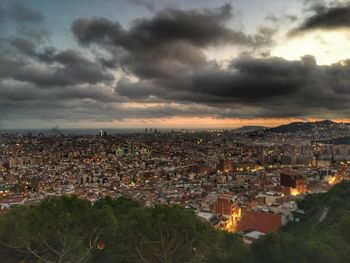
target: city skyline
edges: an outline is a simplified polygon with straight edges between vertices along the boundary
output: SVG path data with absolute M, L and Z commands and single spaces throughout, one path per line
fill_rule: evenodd
M 276 126 L 296 121 L 310 121 L 330 119 L 340 122 L 349 122 L 350 80 L 348 73 L 350 69 L 349 55 L 346 51 L 350 44 L 349 25 L 350 1 L 314 1 L 310 0 L 286 1 L 219 1 L 183 1 L 137 0 L 121 1 L 61 1 L 53 4 L 45 1 L 4 1 L 0 4 L 0 111 L 0 129 L 47 128 L 58 126 L 62 128 L 141 128 L 145 127 L 166 128 L 235 128 L 246 125 Z

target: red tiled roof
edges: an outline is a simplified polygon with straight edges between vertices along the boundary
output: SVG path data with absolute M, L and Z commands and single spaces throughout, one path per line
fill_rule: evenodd
M 257 211 L 252 211 L 244 209 L 242 209 L 242 217 L 238 224 L 238 231 L 252 230 L 256 230 L 260 232 L 267 233 L 277 231 L 282 225 L 282 219 L 280 214 L 275 214 L 267 212 Z

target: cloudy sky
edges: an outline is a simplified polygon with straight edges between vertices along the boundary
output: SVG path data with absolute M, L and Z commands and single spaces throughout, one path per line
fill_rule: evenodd
M 0 4 L 0 128 L 46 128 L 57 126 L 64 128 L 119 128 L 136 127 L 227 128 L 245 125 L 261 125 L 272 126 L 297 120 L 331 119 L 350 122 L 350 1 L 304 0 L 238 0 L 232 1 L 210 0 L 64 0 L 58 1 L 36 0 L 16 1 L 2 0 Z

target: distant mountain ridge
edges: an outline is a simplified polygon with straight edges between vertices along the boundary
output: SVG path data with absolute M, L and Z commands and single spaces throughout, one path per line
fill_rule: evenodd
M 239 128 L 233 130 L 233 132 L 238 133 L 246 133 L 259 131 L 267 129 L 267 127 L 261 126 L 243 126 Z
M 267 132 L 280 133 L 294 133 L 300 131 L 306 132 L 311 131 L 316 128 L 319 127 L 331 128 L 333 127 L 335 128 L 340 127 L 344 125 L 350 125 L 350 124 L 345 123 L 339 123 L 329 120 L 321 120 L 323 121 L 309 122 L 294 122 L 276 127 L 268 129 L 267 128 Z
M 339 144 L 346 145 L 350 145 L 350 136 L 346 136 L 348 137 L 342 137 L 334 139 L 328 140 L 320 140 L 316 142 L 320 142 L 330 144 L 341 145 Z

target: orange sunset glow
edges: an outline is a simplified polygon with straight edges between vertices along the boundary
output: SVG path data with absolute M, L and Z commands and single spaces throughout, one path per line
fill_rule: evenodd
M 116 127 L 128 127 L 141 128 L 149 126 L 149 127 L 170 128 L 183 128 L 185 127 L 197 129 L 225 129 L 236 128 L 244 126 L 254 126 L 275 127 L 281 125 L 287 124 L 293 122 L 309 122 L 322 121 L 323 119 L 310 118 L 304 119 L 295 118 L 275 119 L 260 119 L 262 118 L 254 119 L 221 118 L 205 117 L 173 117 L 171 118 L 161 118 L 139 119 L 128 119 L 121 121 L 109 122 L 103 123 L 99 123 L 101 127 L 109 128 Z M 346 123 L 350 122 L 350 119 L 333 119 L 333 121 L 341 123 Z

